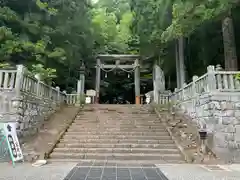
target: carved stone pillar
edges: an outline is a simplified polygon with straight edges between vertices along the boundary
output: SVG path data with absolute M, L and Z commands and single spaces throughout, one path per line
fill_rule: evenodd
M 80 89 L 79 91 L 81 95 L 84 94 L 85 84 L 85 67 L 83 64 L 80 68 L 80 78 L 79 79 L 81 84 L 79 85 Z

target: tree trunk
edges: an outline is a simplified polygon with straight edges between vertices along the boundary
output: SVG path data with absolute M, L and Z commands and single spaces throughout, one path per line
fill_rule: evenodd
M 175 53 L 176 65 L 176 69 L 177 83 L 177 88 L 178 88 L 182 87 L 180 85 L 180 76 L 179 61 L 179 54 L 178 43 L 178 39 L 175 43 Z
M 178 41 L 179 45 L 179 60 L 178 58 L 179 62 L 179 69 L 180 75 L 179 73 L 180 77 L 180 87 L 183 87 L 183 83 L 184 84 L 186 79 L 185 78 L 185 64 L 184 60 L 185 62 L 184 57 L 184 42 L 185 38 L 184 37 L 180 37 Z
M 222 21 L 222 26 L 223 40 L 224 48 L 225 64 L 225 68 L 226 70 L 230 70 L 235 71 L 233 70 L 238 70 L 238 63 L 236 51 L 235 39 L 234 32 L 233 21 L 230 13 L 229 12 L 229 16 L 225 17 Z

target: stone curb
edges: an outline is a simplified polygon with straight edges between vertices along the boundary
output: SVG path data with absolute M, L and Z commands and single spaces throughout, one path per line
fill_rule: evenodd
M 52 145 L 47 152 L 42 152 L 44 153 L 40 154 L 40 158 L 48 159 L 50 155 L 53 151 L 56 146 L 59 142 L 60 140 L 64 135 L 66 131 L 71 125 L 79 113 L 80 112 L 82 111 L 83 107 L 81 107 L 83 106 L 79 107 L 79 109 L 73 117 L 67 124 L 66 127 L 63 128 L 63 129 L 57 137 L 53 144 Z
M 173 135 L 170 129 L 165 122 L 161 121 L 161 116 L 157 109 L 155 108 L 154 107 L 155 112 L 157 115 L 159 119 L 162 123 L 163 125 L 167 130 L 172 139 L 175 143 L 177 147 L 180 151 L 182 155 L 183 156 L 185 161 L 188 163 L 192 163 L 194 160 L 194 158 L 186 153 L 184 150 L 185 149 L 181 146 Z

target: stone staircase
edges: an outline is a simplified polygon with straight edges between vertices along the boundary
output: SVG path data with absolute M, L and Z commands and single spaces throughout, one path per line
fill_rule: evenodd
M 70 161 L 87 160 L 112 160 L 117 161 L 121 160 L 153 161 L 172 163 L 179 163 L 184 162 L 183 157 L 165 128 L 160 121 L 155 113 L 151 113 L 145 106 L 125 105 L 92 105 L 85 108 L 83 114 L 79 114 L 51 154 L 49 158 L 56 160 L 66 160 Z

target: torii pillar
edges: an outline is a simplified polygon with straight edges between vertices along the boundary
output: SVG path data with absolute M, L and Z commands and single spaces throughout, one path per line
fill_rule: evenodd
M 100 59 L 97 59 L 96 72 L 96 83 L 95 81 L 96 85 L 95 91 L 96 89 L 95 103 L 98 104 L 99 102 L 100 92 L 100 88 L 101 74 L 101 68 L 100 70 L 101 63 Z
M 140 68 L 139 61 L 137 58 L 135 61 L 135 69 L 134 73 L 135 87 L 135 104 L 141 104 L 140 99 Z

